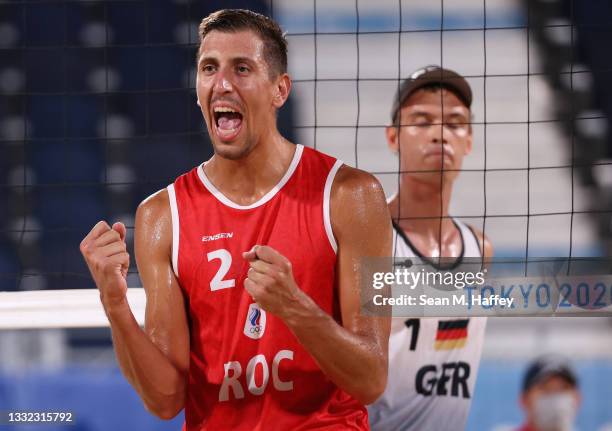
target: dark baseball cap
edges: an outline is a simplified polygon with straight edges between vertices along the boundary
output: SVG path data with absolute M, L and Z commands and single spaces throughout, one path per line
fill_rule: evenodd
M 550 377 L 556 376 L 562 378 L 574 387 L 578 386 L 577 378 L 573 370 L 567 361 L 563 357 L 553 356 L 545 356 L 537 359 L 529 365 L 524 377 L 522 390 L 525 392 L 532 388 L 535 385 Z
M 402 82 L 394 99 L 391 115 L 392 121 L 395 121 L 397 113 L 408 97 L 420 88 L 433 84 L 438 84 L 454 92 L 465 105 L 470 109 L 472 101 L 472 93 L 471 88 L 466 80 L 459 74 L 451 70 L 442 68 L 435 65 L 430 65 L 413 72 L 410 76 Z

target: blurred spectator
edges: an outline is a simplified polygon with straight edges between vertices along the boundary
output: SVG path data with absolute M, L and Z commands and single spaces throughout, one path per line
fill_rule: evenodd
M 524 377 L 521 398 L 521 405 L 525 413 L 525 424 L 516 431 L 573 431 L 575 420 L 581 399 L 577 378 L 572 368 L 563 358 L 554 356 L 545 356 L 537 359 L 529 365 Z

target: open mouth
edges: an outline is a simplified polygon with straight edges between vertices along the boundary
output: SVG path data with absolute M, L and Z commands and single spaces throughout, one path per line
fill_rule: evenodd
M 213 115 L 216 133 L 222 141 L 230 141 L 236 138 L 241 128 L 243 120 L 243 115 L 233 108 L 226 106 L 217 106 L 213 108 Z

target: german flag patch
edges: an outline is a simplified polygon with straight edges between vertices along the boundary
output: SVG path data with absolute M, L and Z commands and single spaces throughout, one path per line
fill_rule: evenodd
M 444 350 L 459 349 L 464 347 L 468 336 L 468 327 L 469 319 L 462 319 L 460 320 L 455 320 L 439 321 L 435 342 L 435 350 Z

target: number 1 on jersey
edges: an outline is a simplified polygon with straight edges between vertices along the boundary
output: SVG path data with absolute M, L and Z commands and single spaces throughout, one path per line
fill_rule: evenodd
M 405 325 L 408 329 L 412 328 L 412 334 L 410 344 L 410 350 L 412 351 L 416 350 L 417 340 L 418 342 L 418 337 L 420 329 L 420 319 L 416 318 L 411 318 L 413 319 L 408 319 L 405 321 Z
M 209 262 L 214 259 L 218 259 L 222 262 L 217 272 L 213 278 L 210 283 L 210 287 L 212 291 L 228 288 L 235 287 L 235 279 L 224 280 L 223 278 L 226 276 L 231 266 L 232 257 L 228 250 L 224 249 L 218 249 L 207 254 L 208 263 Z

